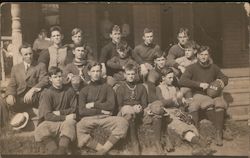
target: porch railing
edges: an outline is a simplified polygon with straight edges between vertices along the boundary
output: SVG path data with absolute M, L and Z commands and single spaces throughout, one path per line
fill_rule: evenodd
M 10 41 L 10 45 L 12 42 L 12 37 L 10 36 L 1 36 L 1 46 L 0 53 L 1 57 L 0 55 L 1 61 L 1 78 L 2 76 L 1 81 L 1 87 L 7 87 L 5 86 L 6 84 L 6 71 L 5 64 L 6 60 L 5 62 L 5 57 L 6 55 L 4 57 L 4 54 L 10 54 L 9 53 L 7 49 L 8 48 L 4 48 L 4 42 L 6 41 Z

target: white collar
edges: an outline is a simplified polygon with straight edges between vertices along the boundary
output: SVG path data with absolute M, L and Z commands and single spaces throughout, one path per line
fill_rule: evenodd
M 26 71 L 28 67 L 30 67 L 31 64 L 29 64 L 25 62 L 24 61 L 25 69 Z

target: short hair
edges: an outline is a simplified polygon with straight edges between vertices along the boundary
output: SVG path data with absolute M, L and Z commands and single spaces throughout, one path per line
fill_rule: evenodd
M 208 46 L 201 46 L 197 53 L 198 54 L 202 52 L 207 50 L 210 55 L 210 47 Z
M 169 67 L 165 67 L 161 70 L 161 74 L 164 76 L 165 76 L 170 73 L 174 73 L 173 69 Z
M 83 47 L 85 51 L 86 49 L 86 44 L 74 44 L 73 46 L 73 50 L 74 50 L 78 47 Z
M 100 66 L 100 69 L 102 69 L 102 65 L 98 62 L 93 60 L 89 60 L 87 66 L 87 70 L 90 71 L 92 67 L 96 66 Z
M 32 46 L 28 43 L 24 42 L 19 48 L 19 53 L 21 53 L 21 50 L 24 48 L 32 48 Z
M 48 33 L 46 29 L 41 29 L 39 33 L 39 34 L 46 33 L 47 34 Z
M 71 33 L 71 36 L 73 36 L 79 33 L 83 36 L 83 30 L 82 30 L 79 28 L 74 28 Z
M 135 71 L 135 73 L 137 73 L 137 69 L 138 70 L 136 65 L 131 63 L 129 63 L 124 66 L 124 70 L 125 72 L 128 71 Z
M 53 31 L 57 31 L 61 33 L 59 34 L 62 34 L 62 30 L 60 26 L 52 26 L 50 29 L 50 35 Z
M 145 33 L 151 33 L 152 32 L 153 34 L 153 29 L 149 28 L 145 28 L 143 32 L 143 36 Z
M 110 29 L 110 33 L 111 35 L 113 31 L 117 31 L 121 32 L 120 26 L 116 25 L 113 25 Z
M 187 35 L 189 37 L 190 36 L 189 29 L 187 28 L 180 28 L 177 34 L 177 36 L 181 33 L 183 33 Z
M 153 61 L 154 60 L 158 58 L 163 57 L 165 58 L 166 57 L 166 53 L 164 51 L 158 50 L 154 53 L 153 57 Z
M 128 45 L 126 41 L 125 40 L 121 40 L 120 42 L 116 44 L 116 49 L 118 50 L 125 51 L 127 49 Z
M 59 67 L 53 66 L 51 66 L 48 72 L 48 73 L 51 78 L 52 75 L 56 75 L 57 74 L 60 72 L 62 73 L 62 71 Z
M 185 48 L 192 48 L 196 50 L 198 50 L 200 48 L 200 44 L 199 46 L 195 41 L 191 40 L 189 41 L 187 41 L 186 45 L 185 43 Z

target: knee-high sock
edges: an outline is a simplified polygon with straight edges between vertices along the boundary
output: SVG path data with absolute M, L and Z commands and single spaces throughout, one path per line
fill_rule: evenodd
M 131 121 L 129 125 L 129 129 L 131 141 L 133 144 L 139 144 L 137 132 L 135 125 L 135 122 L 133 121 Z
M 216 125 L 215 116 L 215 112 L 213 108 L 208 108 L 210 109 L 207 109 L 206 113 L 207 119 L 211 121 L 214 125 L 215 126 L 216 126 L 215 123 Z
M 191 117 L 192 115 L 192 120 L 193 120 L 196 127 L 198 127 L 199 118 L 199 114 L 198 111 L 192 111 L 194 112 L 190 112 Z
M 53 154 L 53 153 L 57 148 L 57 144 L 53 138 L 49 137 L 50 138 L 45 138 L 47 139 L 43 140 L 43 142 L 46 146 L 46 150 L 47 150 L 49 154 Z
M 102 153 L 105 153 L 109 151 L 113 146 L 113 145 L 117 143 L 119 139 L 115 137 L 112 135 L 111 135 L 106 142 L 99 151 L 101 150 Z
M 153 125 L 152 123 L 154 131 L 155 142 L 159 143 L 161 140 L 162 126 L 162 119 L 160 118 L 153 118 Z
M 220 131 L 221 132 L 222 132 L 224 123 L 224 109 L 216 109 L 215 114 L 215 120 L 216 118 L 215 125 L 216 129 Z
M 59 140 L 59 147 L 63 147 L 68 148 L 70 142 L 70 138 L 69 138 L 66 136 L 61 136 Z
M 97 151 L 101 149 L 102 147 L 102 145 L 98 142 L 92 138 L 89 138 L 91 139 L 87 142 L 86 146 Z

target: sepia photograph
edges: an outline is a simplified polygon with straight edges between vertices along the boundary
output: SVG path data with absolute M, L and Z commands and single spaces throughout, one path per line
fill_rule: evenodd
M 250 34 L 250 2 L 244 2 L 141 2 L 9 2 L 1 3 L 0 14 L 1 25 L 0 74 L 0 156 L 48 156 L 55 155 L 68 156 L 109 155 L 116 156 L 147 155 L 176 157 L 180 156 L 199 157 L 207 156 L 212 157 L 250 157 L 250 128 L 250 64 L 249 40 Z

